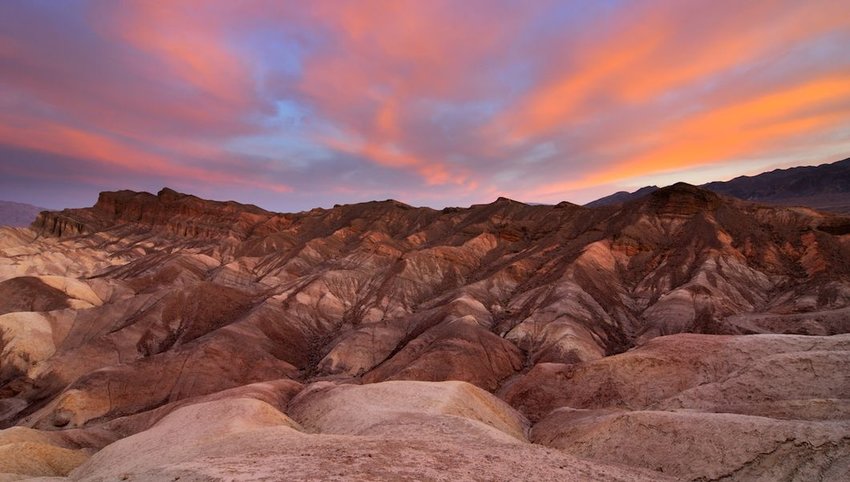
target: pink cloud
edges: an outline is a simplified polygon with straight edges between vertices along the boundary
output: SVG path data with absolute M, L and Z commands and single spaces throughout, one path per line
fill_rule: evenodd
M 849 129 L 847 84 L 850 55 L 841 47 L 850 41 L 850 8 L 846 2 L 831 0 L 808 3 L 772 1 L 731 5 L 689 1 L 624 3 L 383 1 L 285 2 L 176 1 L 93 2 L 71 19 L 59 7 L 27 4 L 1 12 L 0 69 L 1 147 L 52 155 L 54 164 L 82 158 L 110 172 L 144 173 L 148 178 L 194 186 L 208 184 L 252 197 L 258 191 L 311 203 L 330 191 L 345 193 L 349 198 L 385 195 L 455 205 L 503 193 L 520 199 L 556 201 L 571 193 L 590 193 L 597 184 L 612 186 L 661 174 L 808 149 L 826 153 L 826 136 Z M 832 140 L 830 153 L 843 147 Z

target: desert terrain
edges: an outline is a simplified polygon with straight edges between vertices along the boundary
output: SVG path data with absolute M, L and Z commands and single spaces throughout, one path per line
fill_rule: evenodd
M 489 204 L 434 210 L 387 200 L 284 214 L 232 202 L 209 201 L 163 188 L 158 194 L 124 191 L 102 193 L 94 207 L 42 213 L 30 228 L 0 228 L 0 480 L 510 480 L 846 480 L 850 475 L 850 218 L 806 208 L 758 205 L 678 183 L 635 200 L 592 208 L 572 204 L 528 205 L 502 197 Z

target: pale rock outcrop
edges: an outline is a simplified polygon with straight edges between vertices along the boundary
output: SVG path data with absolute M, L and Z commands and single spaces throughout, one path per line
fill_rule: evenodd
M 301 425 L 266 403 L 255 399 L 231 398 L 186 406 L 171 413 L 147 430 L 120 440 L 106 447 L 70 474 L 70 480 L 102 481 L 119 479 L 170 480 L 176 479 L 193 481 L 224 478 L 254 480 L 285 477 L 302 480 L 465 480 L 531 478 L 538 480 L 587 479 L 625 481 L 664 480 L 644 471 L 584 461 L 553 450 L 529 444 L 472 419 L 496 415 L 487 407 L 501 403 L 486 393 L 476 394 L 470 385 L 415 382 L 393 382 L 366 387 L 313 387 L 302 399 L 293 401 L 294 410 L 307 419 L 335 432 L 356 432 L 361 434 L 306 433 Z M 342 400 L 355 403 L 362 410 L 376 403 L 401 409 L 411 401 L 410 411 L 383 414 L 373 410 L 358 411 L 337 403 Z M 456 394 L 449 404 L 438 399 L 447 390 Z M 311 398 L 307 412 L 299 412 L 298 406 Z M 413 395 L 425 395 L 426 404 L 421 401 Z M 360 427 L 372 426 L 363 434 Z
M 39 477 L 65 476 L 89 458 L 90 454 L 83 450 L 75 450 L 64 446 L 49 434 L 22 427 L 13 427 L 0 431 L 0 480 L 22 480 Z
M 632 466 L 648 468 L 681 479 L 738 480 L 845 480 L 850 473 L 850 422 L 835 423 L 784 421 L 744 415 L 684 412 L 576 410 L 563 408 L 556 410 L 535 425 L 531 438 L 534 442 L 557 448 L 577 456 L 608 463 L 624 463 Z
M 309 386 L 291 402 L 288 413 L 306 429 L 312 432 L 348 435 L 380 435 L 397 426 L 416 425 L 421 416 L 424 424 L 461 418 L 474 422 L 473 426 L 466 429 L 489 433 L 493 438 L 510 441 L 505 435 L 524 442 L 528 424 L 527 420 L 502 401 L 490 394 L 465 382 L 446 382 L 432 383 L 416 381 L 391 381 L 365 385 L 338 385 L 322 382 Z M 496 434 L 490 428 L 501 433 Z

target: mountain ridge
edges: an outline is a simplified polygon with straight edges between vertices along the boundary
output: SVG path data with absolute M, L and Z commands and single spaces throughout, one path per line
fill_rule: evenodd
M 308 250 L 320 239 L 327 239 L 343 255 L 347 249 L 359 249 L 363 241 L 380 234 L 378 246 L 403 253 L 412 249 L 454 249 L 481 237 L 505 246 L 487 256 L 499 254 L 507 262 L 515 262 L 512 252 L 539 251 L 541 243 L 557 243 L 565 236 L 579 241 L 559 245 L 559 251 L 571 259 L 577 259 L 595 242 L 606 241 L 615 252 L 622 243 L 653 244 L 657 249 L 665 246 L 663 223 L 675 226 L 680 242 L 714 250 L 724 248 L 723 236 L 748 236 L 748 243 L 771 244 L 759 231 L 749 232 L 740 218 L 742 211 L 755 215 L 774 212 L 769 208 L 721 197 L 711 191 L 681 183 L 654 191 L 646 197 L 621 206 L 594 210 L 573 205 L 533 206 L 504 199 L 459 210 L 439 211 L 428 208 L 415 208 L 392 201 L 359 203 L 300 213 L 274 213 L 230 202 L 207 201 L 165 189 L 158 196 L 127 191 L 103 194 L 92 208 L 43 213 L 34 225 L 43 235 L 79 236 L 133 232 L 166 236 L 169 245 L 178 247 L 184 244 L 211 256 L 228 260 L 243 257 L 275 257 L 280 250 Z M 795 228 L 782 236 L 825 235 L 831 236 L 846 230 L 847 220 L 838 216 L 815 216 L 789 210 Z M 647 216 L 662 223 L 659 235 L 633 230 Z M 798 261 L 783 263 L 781 255 L 772 265 L 789 273 L 797 273 L 801 266 Z M 816 264 L 809 263 L 808 271 L 811 276 L 823 270 Z M 717 235 L 718 215 L 727 226 Z M 260 263 L 273 271 L 273 262 Z M 286 255 L 278 262 L 286 262 L 290 255 Z M 605 349 L 617 351 L 614 344 Z M 533 285 L 544 282 L 528 280 Z M 687 229 L 675 225 L 685 223 Z M 830 237 L 820 243 L 827 245 Z
M 750 176 L 740 176 L 728 181 L 716 181 L 699 186 L 711 191 L 745 200 L 770 204 L 792 206 L 804 206 L 844 214 L 850 214 L 850 158 L 830 163 L 826 163 L 815 166 L 800 166 L 783 169 L 777 169 Z M 625 202 L 642 197 L 658 189 L 658 186 L 647 186 L 630 193 L 623 191 L 606 196 L 586 204 L 587 207 L 597 207 Z

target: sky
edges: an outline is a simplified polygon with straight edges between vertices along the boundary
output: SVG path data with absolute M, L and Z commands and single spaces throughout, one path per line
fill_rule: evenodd
M 5 0 L 0 3 L 0 198 L 54 208 L 91 206 L 100 191 L 126 189 L 156 192 L 164 186 L 206 198 L 235 200 L 285 212 L 387 198 L 436 208 L 494 201 L 499 196 L 535 203 L 586 202 L 616 191 L 683 181 L 697 184 L 789 166 L 818 164 L 850 157 L 850 1 L 526 0 L 260 1 Z

